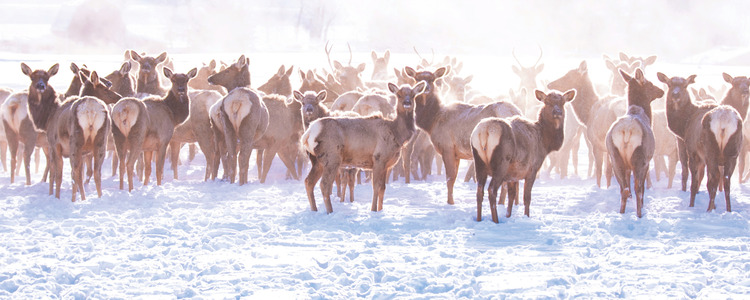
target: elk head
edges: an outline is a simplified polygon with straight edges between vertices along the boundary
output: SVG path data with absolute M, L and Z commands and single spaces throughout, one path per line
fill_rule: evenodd
M 540 54 L 536 62 L 532 66 L 528 67 L 523 66 L 516 56 L 513 48 L 512 54 L 518 65 L 512 66 L 513 72 L 520 77 L 521 81 L 519 87 L 525 87 L 528 91 L 537 88 L 536 76 L 544 69 L 544 64 L 539 64 L 542 58 L 543 54 L 541 47 L 539 46 Z
M 378 57 L 377 53 L 374 51 L 371 52 L 371 56 L 373 63 L 373 71 L 372 80 L 385 80 L 388 78 L 387 73 L 387 68 L 389 63 L 390 57 L 390 51 L 387 49 L 382 57 Z
M 208 77 L 207 79 L 210 84 L 223 86 L 229 91 L 237 87 L 250 86 L 249 58 L 247 58 L 242 54 L 236 62 L 215 74 Z
M 539 118 L 540 122 L 551 122 L 554 129 L 560 129 L 563 127 L 565 114 L 564 107 L 565 103 L 571 101 L 575 98 L 576 90 L 572 89 L 567 91 L 562 95 L 555 91 L 553 91 L 547 94 L 539 90 L 535 90 L 535 98 L 544 104 L 539 113 Z
M 740 98 L 743 103 L 747 103 L 750 96 L 750 78 L 743 76 L 733 77 L 726 73 L 722 73 L 723 77 L 726 82 L 731 84 L 730 93 L 738 93 Z
M 650 102 L 656 99 L 664 96 L 664 91 L 645 78 L 642 70 L 638 68 L 633 76 L 627 75 L 629 74 L 622 70 L 618 71 L 622 77 L 628 84 L 628 99 L 638 99 L 642 103 L 629 103 L 629 105 L 635 104 L 643 107 L 647 114 L 651 119 Z
M 287 96 L 291 96 L 292 92 L 291 82 L 289 78 L 293 70 L 293 65 L 286 71 L 283 64 L 278 70 L 265 84 L 262 85 L 257 89 L 267 94 L 277 94 Z
M 302 81 L 302 85 L 298 90 L 303 93 L 308 91 L 319 92 L 325 89 L 325 82 L 319 79 L 313 71 L 309 70 L 306 72 L 299 70 L 299 74 Z
M 312 91 L 307 91 L 303 93 L 299 91 L 294 91 L 293 96 L 296 101 L 300 102 L 301 106 L 301 111 L 304 119 L 306 123 L 308 123 L 322 115 L 321 108 L 321 103 L 326 99 L 327 93 L 325 90 L 316 93 Z
M 404 73 L 418 82 L 421 81 L 425 81 L 426 85 L 425 89 L 422 93 L 427 95 L 433 93 L 435 88 L 436 81 L 446 75 L 448 71 L 447 67 L 443 67 L 439 68 L 433 72 L 427 71 L 423 71 L 417 72 L 412 68 L 408 66 L 404 68 Z M 419 98 L 424 98 L 423 96 Z
M 395 95 L 397 99 L 397 103 L 396 108 L 399 115 L 404 113 L 409 114 L 414 111 L 414 101 L 418 96 L 424 92 L 427 85 L 426 81 L 421 81 L 413 87 L 408 85 L 403 85 L 399 87 L 392 83 L 388 83 L 388 89 Z
M 140 69 L 138 75 L 139 81 L 146 82 L 150 82 L 158 80 L 158 73 L 155 68 L 160 64 L 164 63 L 167 59 L 167 52 L 162 52 L 158 57 L 145 56 L 145 52 L 142 56 L 133 50 L 129 50 L 130 57 L 139 64 Z
M 115 92 L 110 90 L 112 83 L 107 80 L 107 79 L 99 77 L 96 71 L 90 73 L 90 77 L 81 72 L 79 74 L 82 86 L 79 96 L 92 96 L 97 98 L 108 104 L 113 104 L 120 100 L 122 96 Z
M 649 65 L 653 64 L 657 58 L 656 56 L 651 56 L 646 58 L 633 56 L 631 57 L 620 51 L 619 55 L 620 61 L 625 62 L 628 64 L 632 65 L 636 62 L 640 62 L 640 67 L 644 69 Z
M 173 73 L 173 71 L 167 67 L 164 67 L 163 70 L 166 78 L 170 79 L 172 86 L 170 92 L 177 96 L 180 102 L 188 101 L 188 81 L 193 78 L 197 75 L 197 68 L 192 68 L 189 72 L 185 74 L 181 73 Z
M 57 63 L 55 64 L 46 71 L 42 70 L 34 70 L 33 72 L 29 66 L 22 62 L 21 67 L 23 74 L 27 75 L 31 79 L 31 83 L 29 89 L 29 101 L 34 101 L 38 102 L 41 101 L 43 95 L 47 93 L 54 93 L 54 89 L 49 86 L 49 79 L 57 73 L 59 69 L 59 64 Z M 33 95 L 38 95 L 35 97 L 31 96 Z
M 693 105 L 688 90 L 688 85 L 695 83 L 695 79 L 696 75 L 691 75 L 687 78 L 679 77 L 674 77 L 670 78 L 660 72 L 656 74 L 659 80 L 668 85 L 667 98 L 667 105 L 669 109 L 675 110 L 679 110 L 688 106 Z
M 352 66 L 352 53 L 351 48 L 348 43 L 349 48 L 350 58 L 348 64 L 345 66 L 338 61 L 334 60 L 331 68 L 335 75 L 337 81 L 340 82 L 345 92 L 354 90 L 364 87 L 360 74 L 364 71 L 366 66 L 365 63 L 361 63 L 356 67 Z M 325 50 L 328 58 L 329 64 L 331 63 L 330 54 L 333 45 L 331 45 L 329 49 L 327 42 Z

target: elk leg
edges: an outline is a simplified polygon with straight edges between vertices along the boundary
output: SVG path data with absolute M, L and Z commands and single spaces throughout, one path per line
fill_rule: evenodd
M 677 140 L 678 152 L 678 156 L 681 164 L 682 170 L 682 175 L 681 179 L 682 187 L 682 191 L 686 191 L 687 182 L 690 171 L 691 174 L 693 172 L 689 166 L 688 159 L 689 157 L 686 146 L 683 140 L 678 138 Z M 691 189 L 692 191 L 692 186 Z
M 357 168 L 351 168 L 351 169 L 347 171 L 347 179 L 346 184 L 349 188 L 350 194 L 349 192 L 350 202 L 354 202 L 354 193 L 355 179 L 356 175 L 359 171 L 359 169 Z
M 5 141 L 0 141 L 0 160 L 2 164 L 3 171 L 6 172 L 8 171 L 7 166 L 6 159 L 7 161 L 7 155 L 8 143 Z
M 310 171 L 304 181 L 307 194 L 310 205 L 312 211 L 317 211 L 316 201 L 314 195 L 314 188 L 321 176 L 323 172 L 323 166 L 319 160 L 313 156 L 310 156 L 311 163 L 311 167 Z
M 170 141 L 168 148 L 168 150 L 170 154 L 170 164 L 173 171 L 173 177 L 176 181 L 178 179 L 179 159 L 179 154 L 181 147 L 181 143 L 176 141 Z
M 327 165 L 323 172 L 322 177 L 320 184 L 321 191 L 324 199 L 324 203 L 326 208 L 326 212 L 329 214 L 333 212 L 331 197 L 332 191 L 333 181 L 335 174 L 335 170 L 338 170 L 338 166 L 334 166 L 332 169 L 330 165 Z
M 258 176 L 259 179 L 262 178 L 262 172 L 263 168 L 264 156 L 266 156 L 270 154 L 266 153 L 265 149 L 259 148 L 257 149 L 256 150 L 256 161 Z
M 276 149 L 272 148 L 269 148 L 262 151 L 262 163 L 258 164 L 258 168 L 262 170 L 259 177 L 261 183 L 265 183 L 266 177 L 270 169 L 272 162 L 275 157 L 277 153 Z M 259 158 L 261 152 L 259 150 L 258 152 Z
M 707 177 L 707 188 L 709 196 L 709 202 L 707 212 L 710 212 L 715 209 L 715 197 L 717 193 L 717 190 L 721 180 L 721 173 L 718 164 L 714 161 L 712 162 L 706 162 L 707 168 L 706 169 Z
M 453 193 L 453 189 L 457 176 L 460 159 L 457 158 L 452 152 L 448 152 L 443 155 L 443 159 L 445 166 L 446 170 L 447 188 L 447 202 L 450 206 L 454 204 Z
M 468 169 L 464 179 L 464 182 L 468 182 L 473 179 L 475 179 L 475 164 L 472 160 Z
M 149 184 L 151 172 L 152 170 L 152 163 L 151 165 L 153 155 L 153 151 L 144 151 L 143 154 L 143 161 L 145 165 L 144 168 L 144 174 L 143 185 L 146 186 Z
M 517 181 L 513 182 L 505 182 L 508 189 L 508 195 L 510 195 L 507 202 L 506 207 L 507 211 L 506 212 L 506 218 L 510 218 L 512 214 L 513 203 L 514 203 L 516 199 L 515 197 L 519 194 L 516 192 L 518 188 L 518 182 Z M 498 182 L 493 185 L 492 180 L 489 187 L 495 191 L 492 193 L 496 193 L 496 189 L 494 189 L 495 185 L 499 187 L 502 183 Z M 492 221 L 495 222 L 494 216 Z M 493 179 L 494 182 L 494 176 Z M 492 201 L 494 200 L 489 200 Z
M 695 197 L 698 192 L 700 183 L 702 182 L 705 173 L 705 163 L 701 161 L 697 155 L 690 155 L 690 161 L 689 165 L 691 177 L 691 191 L 690 202 L 689 207 L 694 207 L 695 201 Z
M 678 157 L 677 153 L 673 153 L 668 156 L 668 163 L 669 163 L 667 176 L 669 181 L 668 184 L 668 188 L 671 189 L 673 184 L 673 182 L 676 172 L 676 166 L 678 162 Z
M 6 135 L 10 149 L 11 162 L 10 163 L 10 181 L 13 185 L 15 177 L 17 158 L 19 143 L 18 136 L 16 133 L 9 129 L 10 128 L 7 122 L 3 121 L 6 131 Z
M 603 157 L 603 152 L 594 150 L 594 161 L 595 174 L 597 185 L 600 189 L 602 186 L 601 181 L 602 177 Z
M 528 217 L 530 217 L 530 210 L 531 192 L 533 185 L 535 181 L 538 170 L 533 170 L 528 174 L 531 174 L 524 179 L 524 195 L 523 193 L 524 200 L 525 210 L 524 214 Z M 517 195 L 515 199 L 518 199 Z
M 70 156 L 71 176 L 73 181 L 72 192 L 72 202 L 75 202 L 76 198 L 76 191 L 79 191 L 81 194 L 81 199 L 85 201 L 85 193 L 83 189 L 83 167 L 85 158 L 82 156 L 80 151 L 73 150 L 74 153 Z
M 475 159 L 478 155 L 475 150 L 471 150 L 474 152 L 475 162 L 476 160 L 475 168 L 477 183 L 476 202 L 477 200 L 477 222 L 481 222 L 482 218 L 482 204 L 484 196 L 484 189 L 488 175 L 485 163 L 479 159 Z
M 239 185 L 243 185 L 248 182 L 249 170 L 249 162 L 252 150 L 252 146 L 250 142 L 243 140 L 239 150 L 238 156 L 239 172 Z M 255 152 L 262 158 L 263 153 L 260 151 Z M 260 169 L 261 167 L 259 164 L 258 168 Z
M 102 178 L 101 169 L 103 165 L 106 155 L 106 151 L 104 148 L 100 148 L 94 151 L 94 178 L 98 197 L 100 198 L 102 197 L 101 182 Z
M 723 178 L 726 207 L 727 212 L 731 212 L 730 192 L 731 182 L 731 177 L 733 173 L 736 161 L 737 160 L 729 158 L 725 161 Z M 744 156 L 744 153 L 739 154 Z

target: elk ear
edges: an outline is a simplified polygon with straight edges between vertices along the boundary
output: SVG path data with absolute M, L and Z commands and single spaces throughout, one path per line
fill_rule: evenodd
M 299 73 L 300 79 L 303 81 L 305 81 L 305 75 L 304 70 L 303 72 L 300 68 Z
M 617 70 L 617 66 L 610 60 L 605 60 L 605 66 L 609 69 L 613 71 Z
M 473 75 L 471 75 L 467 76 L 464 80 L 465 85 L 466 84 L 470 83 L 473 79 Z
M 326 90 L 322 90 L 316 95 L 316 99 L 318 103 L 322 102 L 326 99 L 327 95 L 327 91 Z
M 143 59 L 142 58 L 137 52 L 133 50 L 129 50 L 129 58 L 135 60 L 135 61 L 139 61 Z M 128 54 L 128 51 L 126 51 L 126 54 Z
M 386 50 L 384 54 L 384 58 L 387 64 L 388 60 L 389 62 L 390 56 L 390 51 L 388 50 Z
M 131 68 L 131 64 L 129 61 L 125 61 L 127 62 L 124 62 L 119 70 L 119 72 L 122 74 L 120 75 L 124 75 L 130 72 Z
M 694 88 L 690 88 L 690 90 L 692 93 L 696 98 L 700 98 L 699 95 L 700 97 L 700 93 Z
M 659 72 L 657 72 L 657 76 L 658 80 L 664 83 L 669 84 L 669 77 L 663 73 Z
M 217 63 L 215 59 L 212 59 L 208 65 L 209 69 L 214 70 L 216 67 Z
M 188 78 L 194 78 L 197 74 L 197 70 L 198 72 L 197 68 L 194 68 L 190 70 L 187 74 Z
M 390 92 L 394 93 L 394 94 L 398 92 L 398 87 L 394 84 L 389 82 L 387 85 Z
M 282 77 L 285 73 L 285 66 L 283 65 L 281 65 L 276 74 L 277 77 Z
M 404 68 L 404 72 L 410 77 L 415 77 L 416 73 L 416 71 L 412 68 L 407 66 Z
M 71 62 L 70 68 L 71 70 L 74 74 L 78 74 L 79 68 L 74 62 Z
M 22 62 L 21 65 L 21 69 L 23 73 L 24 74 L 28 76 L 30 76 L 30 75 L 32 72 L 31 68 L 29 66 Z
M 722 75 L 725 81 L 728 83 L 732 84 L 733 78 L 732 76 L 727 73 L 723 73 Z
M 426 89 L 427 83 L 425 80 L 421 81 L 417 84 L 414 86 L 413 90 L 415 93 L 415 95 L 424 93 Z
M 292 73 L 294 68 L 293 66 L 294 65 L 290 66 L 287 70 L 284 75 L 287 77 L 291 76 Z
M 238 68 L 236 69 L 241 69 L 247 62 L 247 60 L 244 54 L 242 55 L 241 55 L 236 63 L 234 65 Z
M 448 72 L 448 71 L 447 67 L 442 67 L 438 69 L 437 69 L 434 74 L 436 77 L 436 79 L 445 76 Z
M 158 62 L 159 63 L 165 62 L 167 59 L 167 54 L 166 52 L 162 52 L 156 59 Z
M 77 74 L 80 82 L 82 83 L 80 84 L 84 84 L 90 81 L 87 75 L 82 72 L 79 71 Z
M 509 97 L 512 99 L 517 98 L 514 96 L 516 96 L 514 91 L 513 89 L 509 89 Z
M 59 69 L 59 63 L 57 63 L 50 67 L 50 69 L 48 71 L 49 76 L 53 76 L 53 75 L 57 74 L 57 73 Z
M 312 70 L 308 70 L 305 78 L 308 80 L 313 81 L 315 80 L 315 78 L 314 74 Z
M 374 63 L 376 61 L 378 57 L 375 51 L 373 51 L 375 50 L 371 51 L 371 57 Z
M 635 79 L 641 84 L 643 84 L 643 82 L 645 79 L 643 72 L 639 67 L 635 72 Z
M 513 65 L 512 67 L 512 71 L 519 76 L 521 76 L 521 72 L 519 68 L 517 66 Z
M 620 51 L 619 56 L 620 60 L 623 61 L 629 61 L 630 59 L 625 53 L 621 52 Z
M 544 68 L 544 64 L 543 63 L 539 65 L 536 68 L 536 72 L 537 74 L 541 72 Z
M 697 75 L 693 74 L 694 75 L 690 75 L 687 79 L 688 83 L 688 85 L 691 84 L 695 83 L 695 79 Z
M 366 67 L 366 64 L 365 63 L 361 63 L 357 68 L 357 71 L 360 72 L 360 73 L 364 71 Z
M 93 83 L 95 84 L 99 82 L 99 77 L 95 70 L 92 72 L 91 72 L 89 80 Z
M 545 97 L 546 99 L 546 95 L 543 91 L 539 90 L 535 90 L 535 97 L 540 101 L 544 101 Z
M 587 64 L 585 60 L 579 64 L 578 71 L 580 74 L 584 74 L 587 73 Z
M 565 102 L 569 102 L 573 100 L 574 99 L 576 94 L 576 90 L 574 89 L 573 89 L 566 91 L 563 95 L 563 100 L 564 98 Z
M 648 65 L 654 64 L 657 58 L 657 56 L 653 55 L 655 56 L 651 56 L 643 60 L 643 64 L 642 67 L 644 67 Z
M 293 98 L 296 100 L 301 102 L 301 101 L 304 97 L 304 95 L 300 92 L 296 90 L 294 90 L 293 93 Z
M 335 60 L 334 59 L 333 65 L 334 63 L 334 68 L 337 70 L 339 70 L 343 68 L 343 65 L 339 62 Z
M 165 67 L 163 68 L 163 72 L 165 76 L 165 77 L 171 79 L 171 78 L 173 75 L 173 71 L 167 67 Z
M 624 82 L 629 82 L 632 78 L 631 76 L 627 74 L 624 70 L 620 69 L 619 68 L 619 72 L 624 80 L 626 81 Z
M 520 89 L 518 97 L 521 99 L 526 99 L 527 91 L 525 87 L 523 88 L 521 88 L 521 91 Z

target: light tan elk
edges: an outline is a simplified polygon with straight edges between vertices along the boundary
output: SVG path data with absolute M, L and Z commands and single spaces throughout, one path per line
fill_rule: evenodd
M 631 105 L 626 115 L 619 118 L 612 125 L 607 134 L 606 143 L 610 160 L 617 180 L 620 186 L 620 214 L 624 213 L 627 201 L 632 192 L 630 182 L 632 172 L 634 179 L 634 189 L 638 218 L 642 217 L 642 211 L 646 177 L 648 176 L 649 164 L 653 156 L 655 148 L 655 141 L 650 120 L 641 106 Z
M 7 157 L 7 153 L 8 141 L 6 136 L 4 127 L 2 122 L 0 122 L 0 162 L 3 168 L 3 171 L 8 172 L 6 161 Z M 2 119 L 2 115 L 4 110 L 3 105 L 8 97 L 13 93 L 12 89 L 8 88 L 0 88 L 0 119 Z
M 495 224 L 499 222 L 496 204 L 497 192 L 503 183 L 507 183 L 509 196 L 506 217 L 511 217 L 513 204 L 518 199 L 519 185 L 518 181 L 524 180 L 524 192 L 523 196 L 525 208 L 524 214 L 528 217 L 531 198 L 531 191 L 538 172 L 548 154 L 559 149 L 564 141 L 564 105 L 575 98 L 576 90 L 570 90 L 562 94 L 554 91 L 547 94 L 536 89 L 535 97 L 544 104 L 538 115 L 538 119 L 534 121 L 521 117 L 515 117 L 506 119 L 498 118 L 488 118 L 481 121 L 477 124 L 470 135 L 472 152 L 474 158 L 477 181 L 477 222 L 482 220 L 482 205 L 487 177 L 492 176 L 488 189 L 488 194 L 492 219 Z
M 419 128 L 430 135 L 430 139 L 437 153 L 441 155 L 445 166 L 447 185 L 447 204 L 454 204 L 453 193 L 453 187 L 457 177 L 459 163 L 461 159 L 472 159 L 470 140 L 471 131 L 481 119 L 492 117 L 508 117 L 521 114 L 520 110 L 512 103 L 500 101 L 487 105 L 473 105 L 462 103 L 443 104 L 435 90 L 434 81 L 446 75 L 447 69 L 443 66 L 434 72 L 426 71 L 418 72 L 407 66 L 404 71 L 411 77 L 419 81 L 426 81 L 427 86 L 423 94 L 416 98 L 415 117 L 416 123 Z
M 313 190 L 318 181 L 322 178 L 320 186 L 327 212 L 331 214 L 333 210 L 330 197 L 334 178 L 340 167 L 349 166 L 373 170 L 373 196 L 371 211 L 379 211 L 383 209 L 383 202 L 387 172 L 397 161 L 403 146 L 411 137 L 416 130 L 414 118 L 414 99 L 425 90 L 426 83 L 421 82 L 414 87 L 389 84 L 389 90 L 398 96 L 397 117 L 391 120 L 378 116 L 351 118 L 324 118 L 314 121 L 302 136 L 302 143 L 312 163 L 311 169 L 305 180 L 305 186 L 312 211 L 317 211 L 316 203 Z
M 211 127 L 209 112 L 211 107 L 216 103 L 220 101 L 222 97 L 220 93 L 214 90 L 192 90 L 189 92 L 190 104 L 190 110 L 189 115 L 185 122 L 175 127 L 172 137 L 169 143 L 169 152 L 171 165 L 173 172 L 174 179 L 178 179 L 178 171 L 179 153 L 183 144 L 197 142 L 199 147 L 204 155 L 207 163 L 204 178 L 204 180 L 208 180 L 213 173 L 212 166 L 209 162 L 214 161 L 217 154 L 216 146 L 214 140 L 214 132 Z
M 55 64 L 48 70 L 33 70 L 23 62 L 21 66 L 23 73 L 33 79 L 29 88 L 29 98 L 28 107 L 30 116 L 36 128 L 45 132 L 49 146 L 48 163 L 50 170 L 50 186 L 49 193 L 53 194 L 53 185 L 55 189 L 55 197 L 59 198 L 62 180 L 63 162 L 63 157 L 70 157 L 71 173 L 73 184 L 72 201 L 76 201 L 76 192 L 80 192 L 82 200 L 85 200 L 82 176 L 83 155 L 90 153 L 94 155 L 94 173 L 98 196 L 101 197 L 101 169 L 106 149 L 106 138 L 109 133 L 109 112 L 105 103 L 94 97 L 71 97 L 61 103 L 54 90 L 48 83 L 49 78 L 57 73 L 59 65 Z
M 192 79 L 189 83 L 189 87 L 196 90 L 212 90 L 217 92 L 221 94 L 222 96 L 227 94 L 227 90 L 221 86 L 210 84 L 208 81 L 208 77 L 213 75 L 217 73 L 217 61 L 213 58 L 208 64 L 204 63 L 202 67 L 198 69 L 198 72 L 195 78 Z
M 151 164 L 154 153 L 156 154 L 156 179 L 157 185 L 161 185 L 166 154 L 166 149 L 176 126 L 183 123 L 189 115 L 190 104 L 187 86 L 188 81 L 196 75 L 198 69 L 192 69 L 186 74 L 174 73 L 168 68 L 164 68 L 164 75 L 172 81 L 172 87 L 164 98 L 150 97 L 142 101 L 135 98 L 123 98 L 112 109 L 112 130 L 115 141 L 115 145 L 120 162 L 120 189 L 124 189 L 124 173 L 128 178 L 128 190 L 133 191 L 133 170 L 136 159 L 143 153 L 145 168 L 145 176 L 143 184 L 148 185 L 151 173 Z
M 3 128 L 10 152 L 10 182 L 14 184 L 15 176 L 22 160 L 26 177 L 26 186 L 31 184 L 30 164 L 31 156 L 36 147 L 47 147 L 46 135 L 36 131 L 34 125 L 29 117 L 28 108 L 28 91 L 23 91 L 10 94 L 0 108 L 2 112 Z M 18 152 L 22 143 L 23 145 L 23 155 L 21 160 L 18 159 Z
M 654 136 L 656 141 L 656 145 L 653 159 L 654 161 L 654 172 L 656 176 L 656 180 L 659 181 L 662 172 L 666 173 L 668 181 L 668 188 L 672 188 L 674 177 L 676 173 L 676 166 L 678 162 L 677 137 L 669 129 L 667 122 L 666 110 L 654 111 L 652 125 Z M 665 155 L 667 157 L 667 161 L 663 160 Z
M 536 62 L 531 67 L 526 67 L 517 59 L 513 48 L 512 55 L 517 64 L 512 66 L 513 72 L 520 78 L 519 89 L 524 88 L 528 91 L 534 91 L 537 87 L 537 75 L 542 72 L 544 68 L 544 64 L 539 64 L 543 55 L 542 47 L 539 47 L 540 53 Z M 532 95 L 529 93 L 525 99 L 523 99 L 519 108 L 524 112 L 527 117 L 531 118 L 535 117 L 536 109 L 535 111 L 532 107 L 536 105 Z
M 336 60 L 334 60 L 332 66 L 331 63 L 330 55 L 333 45 L 331 45 L 329 49 L 327 42 L 325 49 L 326 54 L 328 59 L 329 65 L 334 73 L 336 79 L 341 85 L 343 89 L 343 92 L 355 90 L 358 88 L 364 88 L 364 84 L 361 78 L 361 73 L 365 70 L 366 64 L 362 63 L 355 67 L 351 64 L 352 60 L 352 54 L 351 47 L 347 44 L 349 48 L 350 58 L 348 64 L 345 66 Z
M 371 56 L 373 63 L 373 73 L 371 77 L 372 80 L 376 80 L 381 81 L 390 79 L 390 77 L 387 70 L 390 59 L 390 51 L 386 50 L 381 58 L 375 51 L 371 51 Z

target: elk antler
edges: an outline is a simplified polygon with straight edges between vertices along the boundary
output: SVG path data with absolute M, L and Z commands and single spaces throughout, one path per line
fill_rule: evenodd
M 515 50 L 515 48 L 513 48 L 512 51 L 512 55 L 513 57 L 521 68 L 526 69 L 526 67 L 519 61 L 514 52 Z M 540 61 L 543 55 L 543 50 L 540 45 L 538 45 L 540 52 L 539 58 L 537 60 L 533 66 L 535 68 Z
M 350 67 L 351 65 L 352 59 L 353 55 L 352 57 L 352 52 L 349 42 L 347 42 L 348 49 L 350 53 L 350 58 L 348 64 Z
M 332 64 L 331 62 L 330 55 L 333 45 L 331 44 L 329 48 L 329 45 L 330 41 L 327 41 L 325 46 L 324 49 L 326 53 L 329 65 L 329 66 L 334 73 L 335 73 L 335 69 Z

